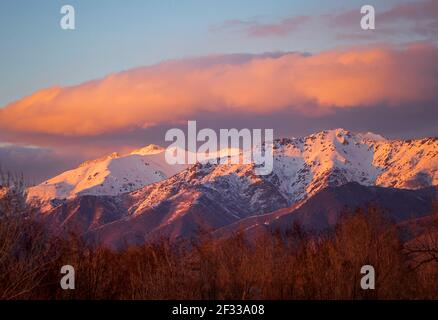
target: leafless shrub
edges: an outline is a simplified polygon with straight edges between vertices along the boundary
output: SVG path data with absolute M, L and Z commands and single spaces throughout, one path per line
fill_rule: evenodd
M 5 216 L 18 215 L 23 214 L 26 208 L 26 189 L 24 180 L 23 176 L 14 175 L 8 171 L 3 170 L 0 165 L 0 217 Z
M 304 232 L 297 225 L 288 233 L 266 234 L 251 242 L 243 234 L 224 240 L 206 239 L 189 247 L 177 247 L 167 241 L 135 247 L 118 252 L 85 243 L 82 238 L 74 234 L 50 240 L 43 229 L 31 219 L 22 221 L 3 218 L 0 228 L 0 299 L 264 299 L 415 299 L 420 298 L 437 299 L 436 270 L 426 263 L 420 268 L 409 268 L 410 258 L 405 253 L 399 240 L 396 227 L 375 207 L 344 214 L 334 231 L 317 235 Z M 73 265 L 76 275 L 76 290 L 62 290 L 59 284 L 61 267 L 66 264 Z M 365 290 L 360 289 L 361 267 L 367 264 L 374 266 L 376 273 L 376 290 Z

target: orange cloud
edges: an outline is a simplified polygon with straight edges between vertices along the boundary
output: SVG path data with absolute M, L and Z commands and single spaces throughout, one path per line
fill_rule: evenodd
M 369 107 L 380 104 L 396 105 L 437 100 L 438 84 L 438 47 L 423 45 L 417 45 L 404 48 L 385 47 L 373 48 L 357 48 L 328 51 L 313 55 L 303 55 L 294 53 L 253 56 L 235 60 L 235 56 L 224 56 L 166 62 L 155 66 L 139 68 L 111 75 L 106 78 L 71 87 L 45 89 L 11 104 L 0 110 L 0 132 L 13 132 L 23 134 L 48 134 L 64 136 L 89 136 L 174 122 L 183 121 L 203 111 L 222 113 L 249 113 L 266 114 L 288 109 L 317 116 L 339 108 Z

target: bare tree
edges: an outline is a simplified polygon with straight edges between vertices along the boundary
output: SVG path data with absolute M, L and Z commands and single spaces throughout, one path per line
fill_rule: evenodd
M 420 268 L 425 265 L 434 264 L 438 264 L 438 202 L 434 207 L 434 213 L 431 215 L 429 223 L 424 233 L 419 236 L 409 243 L 405 245 L 405 252 L 412 260 L 414 269 Z
M 48 247 L 44 230 L 42 226 L 31 219 L 25 214 L 26 208 L 26 190 L 23 176 L 14 175 L 0 169 L 0 299 L 17 299 L 29 297 L 32 293 L 41 283 L 47 271 L 48 260 L 46 259 Z
M 26 188 L 23 175 L 15 175 L 8 171 L 3 170 L 0 165 L 0 217 L 5 216 L 20 215 L 25 211 L 26 207 Z

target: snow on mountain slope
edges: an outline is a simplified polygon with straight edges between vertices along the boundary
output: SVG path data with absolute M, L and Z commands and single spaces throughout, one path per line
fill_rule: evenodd
M 438 138 L 426 138 L 417 140 L 393 141 L 390 143 L 376 143 L 373 162 L 376 167 L 383 169 L 381 174 L 377 177 L 376 182 L 377 185 L 399 188 L 414 189 L 438 184 Z
M 135 190 L 147 185 L 167 178 L 188 167 L 184 165 L 168 165 L 164 158 L 165 150 L 153 144 L 124 156 L 115 153 L 99 159 L 85 162 L 75 169 L 67 171 L 34 187 L 28 188 L 28 201 L 40 200 L 44 201 L 56 199 L 65 199 L 74 197 L 81 194 L 98 195 L 114 195 Z
M 240 219 L 265 214 L 301 202 L 329 186 L 340 186 L 352 181 L 367 186 L 382 186 L 415 189 L 438 184 L 438 139 L 424 139 L 412 141 L 391 141 L 374 134 L 354 134 L 342 129 L 337 129 L 317 133 L 301 138 L 275 140 L 274 146 L 274 163 L 273 172 L 267 176 L 259 176 L 254 174 L 254 165 L 214 165 L 206 163 L 199 163 L 170 178 L 148 186 L 131 193 L 132 203 L 128 209 L 128 216 L 132 217 L 150 214 L 150 210 L 166 204 L 167 213 L 156 227 L 169 229 L 169 225 L 186 220 L 194 208 L 203 207 L 203 214 L 206 219 L 211 215 L 227 215 Z M 215 206 L 214 211 L 210 210 L 208 203 L 219 203 L 219 207 Z M 171 234 L 179 233 L 172 229 Z M 220 224 L 213 226 L 209 224 L 212 229 Z
M 413 189 L 438 184 L 438 138 L 429 138 L 407 141 L 387 140 L 380 136 L 372 133 L 352 133 L 343 129 L 336 129 L 319 132 L 302 138 L 282 139 L 274 141 L 274 159 L 273 172 L 267 176 L 255 176 L 253 165 L 219 165 L 201 164 L 202 170 L 208 172 L 203 179 L 195 179 L 190 170 L 178 177 L 163 184 L 201 184 L 207 187 L 213 187 L 212 181 L 224 181 L 225 188 L 219 192 L 244 192 L 250 186 L 254 186 L 261 182 L 271 184 L 290 204 L 304 199 L 327 186 L 340 185 L 353 181 L 365 185 L 374 185 Z M 137 190 L 143 187 L 170 177 L 186 169 L 187 165 L 168 165 L 164 159 L 165 149 L 151 145 L 124 156 L 113 154 L 103 158 L 86 162 L 77 168 L 63 173 L 35 187 L 29 188 L 28 199 L 50 200 L 70 198 L 80 194 L 99 195 L 114 195 Z M 168 195 L 159 188 L 160 192 L 152 191 L 144 198 L 145 205 L 153 203 L 155 197 L 164 198 Z M 252 201 L 256 206 L 260 205 L 255 197 Z M 238 150 L 231 150 L 232 155 L 237 155 Z M 225 151 L 220 151 L 214 156 L 221 156 Z
M 415 189 L 429 185 L 437 184 L 438 154 L 438 139 L 423 139 L 411 142 L 390 141 L 373 134 L 354 134 L 342 129 L 337 129 L 318 133 L 304 138 L 276 140 L 274 144 L 274 165 L 272 174 L 265 176 L 254 175 L 254 165 L 216 165 L 199 163 L 170 178 L 145 187 L 130 194 L 132 202 L 128 209 L 128 218 L 145 215 L 151 217 L 157 214 L 157 208 L 165 209 L 166 213 L 155 227 L 163 234 L 165 229 L 171 235 L 182 235 L 184 231 L 178 229 L 177 225 L 184 225 L 192 214 L 202 208 L 202 215 L 197 220 L 204 220 L 199 226 L 206 224 L 211 230 L 222 225 L 223 221 L 212 225 L 212 216 L 222 216 L 228 220 L 238 220 L 261 215 L 299 203 L 329 186 L 340 186 L 352 181 L 363 185 L 399 186 Z M 412 178 L 421 175 L 433 177 L 425 183 L 416 185 L 411 184 Z M 395 185 L 392 180 L 384 179 L 393 170 L 398 170 Z M 418 161 L 419 154 L 424 158 Z
M 28 189 L 28 201 L 31 203 L 47 203 L 50 201 L 54 204 L 59 203 L 59 200 L 69 199 L 78 195 L 116 195 L 132 191 L 172 176 L 188 167 L 188 165 L 171 165 L 166 163 L 165 156 L 165 149 L 159 146 L 151 144 L 145 147 L 132 151 L 130 154 L 122 156 L 116 153 L 111 154 L 101 158 L 84 162 L 78 168 L 67 171 L 36 186 Z M 209 157 L 219 157 L 230 154 L 232 156 L 239 155 L 240 149 L 229 149 L 220 150 L 215 153 L 211 153 Z
M 343 129 L 337 129 L 321 132 L 297 139 L 284 139 L 276 142 L 274 148 L 274 171 L 268 178 L 272 183 L 277 184 L 285 197 L 291 198 L 295 201 L 303 199 L 319 191 L 324 187 L 340 185 L 350 182 L 357 182 L 363 185 L 374 185 L 413 189 L 438 184 L 438 138 L 428 138 L 410 141 L 401 141 L 387 140 L 380 136 L 368 133 L 364 134 L 355 134 Z
M 138 188 L 134 191 L 110 198 L 106 197 L 72 199 L 66 203 L 55 205 L 48 214 L 55 221 L 62 221 L 68 210 L 73 209 L 76 215 L 68 215 L 68 222 L 74 224 L 77 218 L 81 224 L 85 216 L 91 222 L 84 231 L 97 234 L 111 242 L 141 243 L 156 236 L 166 235 L 175 238 L 192 235 L 201 229 L 214 230 L 243 219 L 264 215 L 289 206 L 301 203 L 325 188 L 343 185 L 349 182 L 355 182 L 367 186 L 387 186 L 399 188 L 415 189 L 438 184 L 438 138 L 428 138 L 410 141 L 397 141 L 387 140 L 375 134 L 355 134 L 342 129 L 336 129 L 313 134 L 302 138 L 282 139 L 274 141 L 274 161 L 273 172 L 266 176 L 255 175 L 254 165 L 233 164 L 225 165 L 217 165 L 206 163 L 198 163 L 166 179 Z M 107 223 L 103 222 L 101 212 L 103 208 L 107 208 L 106 219 L 114 219 Z M 111 208 L 116 208 L 117 218 L 111 213 Z M 134 179 L 135 170 L 127 177 Z

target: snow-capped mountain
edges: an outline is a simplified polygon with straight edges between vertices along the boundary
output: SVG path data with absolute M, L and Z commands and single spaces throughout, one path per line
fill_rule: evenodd
M 135 190 L 147 185 L 167 178 L 188 167 L 184 165 L 169 165 L 165 160 L 165 149 L 155 145 L 150 145 L 144 148 L 136 150 L 125 156 L 114 153 L 99 159 L 84 162 L 78 168 L 67 171 L 36 186 L 28 189 L 28 200 L 33 201 L 37 200 L 44 201 L 58 199 L 65 199 L 72 198 L 78 195 L 115 195 Z
M 380 136 L 372 133 L 360 134 L 355 134 L 343 129 L 336 129 L 313 134 L 303 138 L 278 140 L 274 146 L 274 172 L 268 179 L 273 183 L 277 185 L 284 196 L 294 201 L 301 200 L 327 186 L 341 185 L 350 182 L 357 182 L 363 185 L 374 185 L 401 188 L 414 189 L 438 184 L 438 139 L 432 138 L 405 141 L 397 140 L 387 140 Z
M 98 159 L 87 161 L 83 163 L 76 168 L 62 173 L 34 187 L 28 188 L 27 193 L 28 202 L 38 204 L 44 203 L 50 206 L 50 202 L 55 205 L 60 202 L 59 200 L 71 199 L 79 195 L 117 195 L 139 189 L 147 185 L 163 180 L 176 174 L 189 167 L 189 165 L 179 164 L 168 164 L 165 159 L 165 148 L 152 144 L 143 148 L 137 149 L 126 155 L 121 155 L 116 152 Z M 237 156 L 241 150 L 232 148 L 212 153 L 208 157 L 220 158 L 225 154 L 233 156 Z
M 265 203 L 270 209 L 269 201 L 292 204 L 314 194 L 325 187 L 341 185 L 350 182 L 357 182 L 363 185 L 374 185 L 399 188 L 414 189 L 438 184 L 438 139 L 433 138 L 408 141 L 391 141 L 374 134 L 354 134 L 342 129 L 318 132 L 303 138 L 283 139 L 274 141 L 274 159 L 273 172 L 266 176 L 259 176 L 254 173 L 254 165 L 215 165 L 199 163 L 171 178 L 133 193 L 141 202 L 139 209 L 149 206 L 196 187 L 200 187 L 221 193 L 231 203 L 235 197 L 246 197 L 248 202 L 241 210 L 255 212 L 266 212 Z M 270 195 L 265 200 L 264 196 L 268 190 Z
M 174 238 L 193 235 L 200 230 L 212 231 L 251 217 L 266 215 L 284 208 L 292 208 L 300 205 L 323 189 L 343 185 L 349 182 L 356 182 L 365 186 L 377 186 L 397 188 L 416 189 L 438 184 L 438 138 L 429 138 L 407 141 L 386 140 L 382 137 L 371 133 L 357 134 L 341 129 L 318 132 L 307 137 L 276 140 L 274 144 L 274 163 L 273 172 L 266 176 L 255 175 L 254 165 L 215 165 L 207 163 L 201 163 L 191 166 L 168 178 L 120 195 L 92 197 L 86 194 L 54 206 L 46 216 L 55 225 L 65 225 L 66 221 L 72 225 L 80 224 L 81 230 L 108 243 L 140 243 L 159 236 L 167 236 Z

